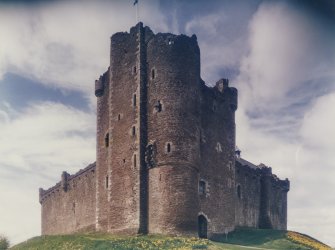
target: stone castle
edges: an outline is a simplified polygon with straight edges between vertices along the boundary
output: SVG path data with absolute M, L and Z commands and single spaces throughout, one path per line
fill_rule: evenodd
M 196 36 L 175 35 L 167 33 L 154 34 L 149 27 L 143 27 L 143 23 L 139 23 L 127 33 L 116 33 L 111 38 L 110 67 L 95 83 L 95 94 L 97 98 L 97 161 L 74 175 L 63 172 L 59 183 L 47 190 L 40 189 L 40 199 L 42 214 L 42 235 L 65 234 L 77 232 L 96 231 L 108 232 L 116 234 L 130 234 L 145 233 L 210 237 L 227 233 L 239 227 L 287 229 L 287 193 L 289 189 L 289 180 L 279 180 L 272 172 L 271 168 L 262 164 L 257 166 L 241 158 L 235 144 L 235 112 L 237 108 L 237 90 L 229 86 L 228 79 L 220 79 L 214 87 L 207 87 L 200 76 L 200 52 Z

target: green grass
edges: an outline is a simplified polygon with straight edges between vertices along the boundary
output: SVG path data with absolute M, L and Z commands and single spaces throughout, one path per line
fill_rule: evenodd
M 208 240 L 186 237 L 170 237 L 155 235 L 131 237 L 126 237 L 114 236 L 107 234 L 77 234 L 73 235 L 45 236 L 36 237 L 10 248 L 16 250 L 45 250 L 49 249 L 56 250 L 78 249 L 83 250 L 99 250 L 116 249 L 120 250 L 161 249 L 207 249 L 210 244 Z
M 272 249 L 282 249 L 303 250 L 312 249 L 305 246 L 293 242 L 287 238 L 287 231 L 279 230 L 257 229 L 245 229 L 241 228 L 236 230 L 228 235 L 227 237 L 222 237 L 217 240 L 220 242 L 255 247 L 259 248 Z
M 227 235 L 229 236 L 216 239 L 216 241 L 210 241 L 203 239 L 184 237 L 172 237 L 156 235 L 151 235 L 132 237 L 127 237 L 115 236 L 108 234 L 99 234 L 95 233 L 89 234 L 60 235 L 54 236 L 44 236 L 36 237 L 12 247 L 13 250 L 46 250 L 50 249 L 55 250 L 103 250 L 107 249 L 130 250 L 139 250 L 143 249 L 147 250 L 168 249 L 197 249 L 220 250 L 226 249 L 229 250 L 266 249 L 304 250 L 311 249 L 306 246 L 296 243 L 287 238 L 287 231 L 273 230 L 247 229 L 239 229 Z

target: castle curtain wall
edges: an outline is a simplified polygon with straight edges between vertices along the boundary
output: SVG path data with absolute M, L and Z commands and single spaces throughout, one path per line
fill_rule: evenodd
M 236 162 L 236 186 L 235 190 L 236 204 L 235 202 L 236 208 L 235 218 L 236 226 L 245 227 L 251 227 L 258 228 L 259 226 L 260 203 L 261 191 L 260 176 L 260 172 L 250 168 L 251 167 L 241 165 L 239 162 Z
M 42 235 L 64 234 L 85 231 L 95 231 L 95 206 L 96 202 L 95 195 L 95 164 L 93 164 L 73 176 L 68 175 L 66 172 L 63 172 L 62 181 L 46 191 L 40 190 L 40 200 L 42 207 Z

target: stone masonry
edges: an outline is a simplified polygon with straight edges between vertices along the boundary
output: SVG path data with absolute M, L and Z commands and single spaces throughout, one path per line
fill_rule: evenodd
M 240 157 L 240 151 L 235 149 L 235 112 L 237 108 L 237 90 L 229 86 L 229 80 L 223 79 L 219 80 L 214 87 L 207 87 L 200 75 L 200 52 L 196 36 L 175 35 L 168 33 L 155 34 L 140 22 L 127 33 L 116 33 L 111 38 L 110 67 L 95 83 L 95 94 L 97 98 L 97 158 L 95 163 L 73 175 L 63 172 L 61 181 L 47 190 L 40 189 L 40 201 L 42 208 L 42 235 L 72 233 L 82 231 L 97 231 L 131 235 L 142 233 L 212 237 L 229 232 L 239 227 L 287 229 L 287 193 L 289 189 L 289 181 L 280 179 L 272 174 L 272 169 L 263 165 L 256 166 Z

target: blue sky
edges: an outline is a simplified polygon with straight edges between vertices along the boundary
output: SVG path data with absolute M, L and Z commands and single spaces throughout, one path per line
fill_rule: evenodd
M 275 173 L 282 178 L 288 177 L 291 181 L 291 189 L 289 193 L 288 228 L 308 234 L 334 246 L 335 208 L 334 182 L 335 172 L 335 109 L 335 9 L 333 1 L 224 1 L 203 0 L 185 1 L 140 0 L 139 11 L 141 20 L 155 32 L 168 32 L 180 34 L 197 35 L 201 53 L 201 75 L 210 87 L 221 77 L 230 77 L 231 84 L 239 89 L 239 107 L 236 114 L 237 134 L 237 144 L 242 151 L 242 157 L 257 164 L 261 162 L 272 167 Z M 136 24 L 135 9 L 132 1 L 72 1 L 0 1 L 0 198 L 0 233 L 5 234 L 15 243 L 40 234 L 40 206 L 38 202 L 38 187 L 46 188 L 59 181 L 63 169 L 73 173 L 95 160 L 95 98 L 93 94 L 94 81 L 109 67 L 109 38 L 114 32 L 127 31 Z

